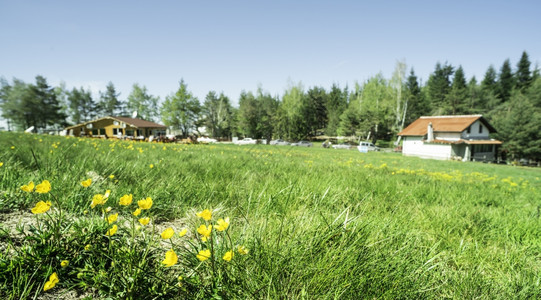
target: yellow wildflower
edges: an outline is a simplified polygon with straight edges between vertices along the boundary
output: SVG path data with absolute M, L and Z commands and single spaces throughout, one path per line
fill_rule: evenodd
M 116 233 L 118 228 L 116 224 L 112 226 L 113 227 L 109 229 L 106 234 L 107 236 L 111 236 L 115 234 Z
M 113 174 L 112 174 L 108 176 L 111 180 L 112 179 L 116 176 Z
M 105 211 L 108 213 L 112 210 L 112 207 L 107 207 Z
M 116 222 L 118 217 L 118 213 L 114 214 L 112 214 L 107 217 L 108 223 L 111 224 L 114 222 Z
M 210 250 L 206 249 L 207 250 L 201 250 L 196 256 L 200 261 L 204 261 L 210 258 L 211 254 Z
M 231 249 L 230 251 L 227 251 L 223 257 L 223 261 L 224 260 L 228 262 L 231 261 L 232 257 L 233 259 L 234 253 Z
M 90 244 L 86 244 L 88 245 L 85 245 L 84 249 L 87 251 L 91 249 L 91 245 Z
M 207 221 L 211 220 L 212 216 L 212 212 L 208 209 L 206 209 L 200 212 L 196 213 L 197 216 L 202 218 Z
M 245 247 L 241 245 L 242 246 L 238 246 L 237 249 L 238 253 L 242 255 L 244 255 L 248 254 L 249 250 L 245 248 Z
M 148 166 L 152 169 L 154 166 L 155 165 L 151 164 Z
M 102 205 L 106 203 L 107 199 L 104 195 L 100 194 L 96 194 L 95 196 L 94 194 L 91 204 L 91 208 L 93 208 L 97 205 Z
M 20 187 L 21 189 L 22 190 L 26 192 L 32 192 L 34 188 L 34 184 L 33 181 L 31 181 L 26 185 L 24 185 Z
M 187 233 L 187 229 L 185 228 L 183 229 L 179 232 L 179 236 L 182 237 L 186 235 Z
M 65 267 L 69 265 L 69 261 L 68 260 L 64 260 L 62 261 L 61 262 L 61 267 Z
M 35 207 L 31 209 L 31 212 L 34 214 L 41 214 L 46 212 L 50 209 L 51 205 L 51 202 L 49 201 L 45 202 L 43 201 L 39 201 L 35 206 Z
M 141 225 L 145 226 L 149 223 L 150 219 L 149 217 L 144 217 L 146 218 L 142 218 L 138 219 L 138 221 Z
M 108 198 L 109 196 L 111 191 L 110 190 L 106 190 L 105 195 L 104 193 L 104 198 Z
M 142 209 L 138 208 L 132 213 L 134 216 L 139 216 L 141 214 L 141 210 Z
M 15 147 L 13 146 L 9 147 L 12 149 L 15 149 Z
M 138 203 L 139 208 L 143 210 L 147 210 L 151 208 L 153 203 L 152 199 L 149 197 L 147 197 L 147 198 L 143 200 L 139 200 Z
M 39 193 L 43 194 L 48 193 L 51 189 L 51 185 L 48 180 L 43 180 L 42 183 L 38 184 L 36 187 L 36 192 Z
M 0 162 L 0 167 L 2 167 L 4 163 L 2 162 Z
M 49 280 L 45 283 L 44 288 L 43 290 L 46 291 L 54 287 L 59 281 L 58 277 L 55 271 L 54 273 L 50 275 Z
M 133 199 L 133 195 L 131 194 L 128 195 L 126 194 L 120 198 L 120 200 L 119 204 L 125 206 L 127 206 L 131 204 Z
M 224 231 L 228 228 L 229 224 L 229 217 L 226 217 L 224 221 L 224 219 L 219 219 L 217 222 L 217 224 L 219 225 L 215 226 L 216 230 L 220 231 Z
M 170 239 L 174 234 L 174 230 L 170 227 L 166 229 L 161 233 L 162 240 L 163 239 Z
M 205 237 L 210 237 L 212 229 L 212 225 L 205 226 L 203 223 L 197 230 L 198 233 Z
M 92 182 L 92 179 L 90 178 L 88 179 L 83 181 L 82 180 L 80 184 L 84 187 L 86 188 L 90 186 Z
M 164 267 L 170 267 L 176 264 L 178 260 L 178 258 L 176 254 L 172 248 L 171 250 L 167 251 L 165 255 L 165 259 L 161 262 L 166 266 Z

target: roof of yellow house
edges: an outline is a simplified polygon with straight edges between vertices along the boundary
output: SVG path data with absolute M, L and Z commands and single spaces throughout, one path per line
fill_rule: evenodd
M 421 117 L 412 123 L 399 133 L 400 136 L 423 136 L 427 134 L 429 123 L 432 123 L 434 132 L 461 132 L 465 130 L 476 121 L 479 120 L 488 128 L 491 133 L 496 131 L 486 120 L 482 115 L 460 115 L 456 116 L 425 116 Z
M 125 117 L 119 117 L 107 116 L 101 118 L 89 121 L 79 124 L 71 126 L 64 128 L 67 129 L 67 130 L 87 125 L 88 124 L 96 122 L 101 120 L 108 119 L 114 120 L 126 123 L 132 127 L 139 128 L 168 128 L 164 125 L 158 124 L 153 122 L 135 118 Z

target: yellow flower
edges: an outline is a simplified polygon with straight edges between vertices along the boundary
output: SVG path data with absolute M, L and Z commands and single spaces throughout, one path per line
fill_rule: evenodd
M 86 244 L 88 245 L 85 245 L 84 249 L 87 251 L 91 249 L 91 245 L 90 244 Z
M 92 182 L 92 180 L 90 177 L 89 179 L 82 181 L 81 180 L 81 185 L 86 188 L 90 186 Z
M 117 221 L 118 215 L 118 213 L 114 214 L 112 214 L 107 217 L 108 223 L 111 224 L 116 221 Z
M 178 260 L 178 258 L 176 254 L 172 248 L 171 250 L 167 251 L 165 255 L 165 259 L 161 262 L 166 266 L 164 267 L 170 267 L 176 264 Z
M 207 242 L 208 238 L 204 236 L 201 238 L 202 242 Z
M 155 166 L 152 164 L 150 164 L 149 167 L 152 168 Z
M 128 195 L 126 194 L 120 198 L 120 200 L 119 204 L 125 206 L 127 206 L 131 204 L 133 199 L 133 195 L 131 194 Z
M 218 225 L 214 227 L 219 231 L 224 231 L 228 228 L 229 224 L 229 217 L 226 217 L 224 221 L 224 219 L 220 219 L 217 221 Z
M 198 233 L 205 237 L 210 237 L 212 229 L 212 225 L 206 226 L 203 223 L 197 230 Z
M 0 167 L 2 167 L 4 163 L 2 162 L 0 162 Z
M 108 176 L 111 180 L 112 179 L 116 176 L 113 174 L 112 174 Z
M 141 210 L 142 209 L 138 208 L 132 213 L 134 216 L 139 216 L 141 214 Z
M 183 229 L 179 232 L 179 236 L 182 237 L 186 235 L 187 233 L 187 229 L 185 228 Z
M 102 205 L 106 203 L 107 199 L 104 195 L 100 194 L 96 194 L 95 196 L 94 194 L 91 204 L 91 208 L 93 208 L 97 205 Z
M 212 216 L 212 212 L 208 209 L 206 209 L 200 212 L 196 213 L 197 216 L 202 218 L 207 221 L 211 220 Z
M 104 193 L 104 198 L 108 198 L 109 196 L 111 191 L 110 190 L 106 190 L 105 195 Z
M 69 261 L 68 260 L 64 260 L 62 261 L 61 262 L 61 267 L 65 267 L 69 265 Z
M 151 208 L 153 203 L 152 199 L 149 197 L 147 197 L 147 198 L 143 200 L 139 200 L 138 203 L 139 208 L 143 210 L 147 210 Z
M 249 250 L 245 248 L 245 247 L 241 245 L 242 246 L 238 246 L 237 249 L 238 253 L 242 255 L 244 255 L 248 254 Z
M 55 271 L 49 278 L 49 280 L 45 283 L 44 287 L 44 291 L 46 291 L 54 287 L 59 281 L 58 277 Z
M 174 230 L 170 227 L 166 229 L 161 233 L 162 240 L 163 239 L 170 239 L 174 234 Z
M 137 221 L 142 225 L 145 226 L 149 223 L 150 219 L 149 217 L 144 217 L 146 218 L 141 218 Z
M 15 147 L 13 146 L 9 147 L 12 149 L 15 149 Z
M 24 185 L 20 187 L 21 189 L 22 190 L 26 192 L 32 192 L 34 188 L 34 184 L 33 181 L 31 181 L 26 185 Z
M 42 183 L 38 184 L 36 187 L 36 192 L 39 193 L 43 194 L 48 193 L 51 189 L 51 185 L 48 180 L 43 180 Z
M 46 212 L 50 209 L 51 205 L 51 202 L 49 201 L 45 202 L 43 201 L 39 201 L 35 206 L 35 207 L 31 209 L 31 212 L 34 214 L 41 214 Z
M 107 207 L 105 211 L 108 213 L 112 210 L 112 207 Z
M 231 261 L 232 257 L 233 259 L 234 253 L 231 249 L 230 251 L 227 251 L 223 257 L 223 261 L 224 260 L 228 262 Z
M 210 250 L 206 249 L 208 250 L 203 250 L 199 251 L 199 252 L 196 256 L 200 261 L 204 261 L 210 258 L 211 254 Z
M 107 236 L 111 236 L 115 234 L 116 233 L 118 228 L 116 224 L 112 226 L 113 227 L 109 229 L 106 234 Z

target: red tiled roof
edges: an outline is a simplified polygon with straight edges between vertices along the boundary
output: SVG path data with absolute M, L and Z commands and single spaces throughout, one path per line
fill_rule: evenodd
M 412 123 L 399 133 L 400 136 L 423 136 L 427 134 L 428 123 L 432 123 L 434 132 L 461 132 L 468 128 L 472 124 L 476 121 L 479 120 L 488 128 L 491 133 L 497 131 L 480 115 L 464 115 L 460 116 L 425 116 L 421 117 Z

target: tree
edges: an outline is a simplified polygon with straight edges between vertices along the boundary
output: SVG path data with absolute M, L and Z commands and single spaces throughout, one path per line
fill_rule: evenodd
M 38 75 L 36 78 L 36 84 L 30 86 L 31 92 L 35 98 L 34 102 L 39 103 L 39 109 L 37 121 L 36 128 L 45 128 L 50 125 L 59 125 L 63 127 L 66 125 L 66 115 L 62 113 L 62 108 L 56 97 L 56 94 L 53 87 L 49 86 L 44 76 Z
M 69 114 L 72 122 L 77 124 L 91 120 L 96 117 L 96 104 L 93 99 L 90 91 L 85 91 L 83 87 L 78 88 L 80 89 L 74 88 L 69 93 L 67 98 L 69 106 Z
M 394 120 L 393 129 L 396 133 L 402 130 L 404 123 L 405 115 L 407 112 L 407 98 L 403 98 L 403 91 L 404 81 L 406 69 L 406 65 L 404 61 L 397 61 L 393 75 L 389 83 L 390 86 L 395 98 L 394 116 Z
M 132 90 L 130 94 L 127 99 L 127 108 L 129 111 L 136 112 L 143 120 L 153 121 L 156 116 L 158 111 L 158 102 L 159 98 L 148 94 L 147 88 L 136 83 L 132 86 Z
M 312 129 L 313 135 L 317 135 L 317 130 L 324 130 L 327 126 L 328 118 L 327 113 L 327 109 L 326 105 L 328 96 L 324 88 L 320 87 L 312 87 L 307 91 L 306 95 L 307 101 L 310 103 L 308 104 L 312 109 L 312 114 L 310 117 L 310 126 Z
M 454 68 L 446 63 L 442 66 L 439 62 L 436 64 L 435 71 L 430 76 L 427 84 L 428 88 L 428 93 L 429 99 L 434 109 L 433 113 L 438 114 L 444 114 L 447 107 L 446 102 L 447 96 L 451 89 L 451 82 L 450 78 L 454 72 Z
M 497 79 L 497 74 L 495 69 L 491 64 L 485 73 L 482 83 L 481 84 L 479 106 L 480 109 L 484 111 L 489 111 L 495 108 L 499 105 L 501 100 L 497 97 L 499 90 L 499 85 Z
M 521 57 L 517 65 L 516 80 L 516 87 L 518 90 L 522 90 L 528 88 L 532 82 L 532 78 L 530 70 L 530 66 L 531 64 L 529 60 L 528 54 L 524 50 Z
M 232 113 L 232 108 L 229 99 L 222 92 L 218 97 L 214 91 L 210 91 L 206 97 L 202 107 L 203 122 L 212 137 L 230 137 L 231 133 Z
M 421 93 L 421 89 L 417 77 L 414 72 L 413 68 L 412 68 L 406 82 L 406 87 L 405 96 L 407 100 L 407 112 L 405 122 L 405 124 L 410 124 L 421 116 L 430 114 L 431 109 L 429 104 L 425 99 Z
M 514 84 L 514 78 L 512 73 L 511 66 L 509 59 L 504 61 L 500 71 L 498 82 L 498 86 L 497 97 L 504 103 L 508 101 L 510 97 Z
M 445 108 L 444 113 L 445 114 L 459 115 L 465 113 L 465 100 L 467 96 L 466 83 L 464 72 L 460 65 L 455 72 L 450 92 L 446 97 L 447 99 L 447 104 Z
M 240 95 L 239 101 L 238 118 L 238 132 L 245 137 L 260 138 L 258 134 L 258 111 L 257 102 L 252 92 L 248 92 L 242 91 Z
M 182 136 L 186 137 L 195 130 L 197 130 L 197 123 L 201 109 L 198 99 L 192 95 L 191 91 L 188 91 L 187 86 L 181 78 L 177 92 L 166 97 L 166 99 L 162 106 L 161 111 L 162 120 L 166 126 L 169 126 L 175 129 L 180 129 L 182 133 Z
M 483 112 L 483 107 L 481 101 L 481 87 L 477 84 L 477 80 L 475 76 L 473 76 L 468 83 L 467 87 L 466 96 L 465 108 L 464 113 L 469 114 L 475 114 Z
M 114 84 L 111 82 L 109 82 L 106 87 L 106 92 L 100 92 L 100 101 L 98 105 L 101 111 L 104 115 L 113 116 L 117 113 L 120 113 L 121 107 L 121 103 L 118 99 L 119 93 L 117 93 Z
M 341 115 L 347 107 L 348 99 L 348 94 L 347 89 L 341 90 L 337 84 L 333 84 L 329 93 L 327 97 L 326 109 L 327 113 L 327 121 L 328 119 L 327 127 L 325 130 L 325 135 L 333 136 L 337 134 L 337 130 L 339 126 L 340 120 Z
M 263 92 L 262 88 L 258 87 L 256 99 L 258 107 L 258 124 L 257 129 L 258 135 L 270 142 L 271 139 L 274 132 L 275 124 L 276 113 L 278 108 L 279 103 L 277 99 L 273 97 L 268 93 Z

